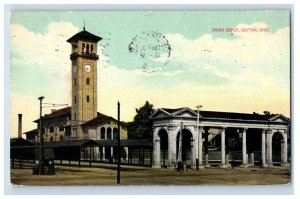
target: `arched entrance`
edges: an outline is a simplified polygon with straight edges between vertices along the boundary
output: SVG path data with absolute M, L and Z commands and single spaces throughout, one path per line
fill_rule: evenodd
M 158 135 L 160 138 L 160 161 L 161 159 L 160 165 L 163 167 L 167 167 L 168 157 L 168 135 L 165 129 L 161 129 L 158 133 Z
M 180 158 L 179 154 L 180 156 L 181 154 L 181 159 L 183 163 L 187 163 L 187 164 L 191 163 L 192 159 L 192 148 L 193 150 L 192 144 L 193 138 L 192 134 L 189 130 L 185 129 L 183 129 L 182 132 L 182 144 L 181 153 L 179 150 L 180 132 L 180 130 L 177 134 L 176 141 L 176 155 L 177 161 L 179 157 Z
M 280 163 L 282 162 L 282 158 L 281 155 L 282 149 L 284 142 L 283 135 L 282 137 L 281 133 L 277 132 L 273 134 L 272 141 L 272 159 L 273 163 Z

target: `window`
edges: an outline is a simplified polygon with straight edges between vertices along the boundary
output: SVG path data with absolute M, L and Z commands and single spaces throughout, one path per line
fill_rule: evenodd
M 86 97 L 86 101 L 89 102 L 90 102 L 90 98 L 88 94 Z
M 60 141 L 62 141 L 63 140 L 63 136 L 61 134 L 60 136 Z
M 91 47 L 90 52 L 93 53 L 93 44 L 91 44 L 90 49 Z
M 90 78 L 86 78 L 86 84 L 89 85 L 90 85 Z
M 83 43 L 82 46 L 82 54 L 84 54 L 85 50 L 85 43 Z
M 105 128 L 103 126 L 100 131 L 101 136 L 100 134 L 101 138 L 101 139 L 105 139 Z
M 112 129 L 109 127 L 107 130 L 107 139 L 111 139 L 112 137 L 111 138 L 111 133 Z
M 76 113 L 74 113 L 74 120 L 76 120 Z
M 51 133 L 54 132 L 54 127 L 52 126 L 51 125 L 50 130 Z
M 113 139 L 117 139 L 117 134 L 118 130 L 119 129 L 115 128 L 113 130 Z
M 76 81 L 76 77 L 74 80 L 74 86 L 76 86 L 77 82 Z
M 63 125 L 60 125 L 59 127 L 59 131 L 64 131 L 64 129 Z
M 51 135 L 50 142 L 53 142 L 53 137 Z
M 71 132 L 71 137 L 73 138 L 77 137 L 77 129 L 73 129 Z
M 87 44 L 86 47 L 86 54 L 89 54 L 89 44 Z
M 77 100 L 75 95 L 74 98 L 74 102 L 76 105 Z

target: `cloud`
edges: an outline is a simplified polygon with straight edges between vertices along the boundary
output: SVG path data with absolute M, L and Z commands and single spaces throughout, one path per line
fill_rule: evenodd
M 243 32 L 233 33 L 229 38 L 213 37 L 212 34 L 205 34 L 194 40 L 190 40 L 179 34 L 168 34 L 167 37 L 170 43 L 172 50 L 170 59 L 171 60 L 189 67 L 189 70 L 195 70 L 195 68 L 199 68 L 208 69 L 212 72 L 217 72 L 216 76 L 227 74 L 230 75 L 239 73 L 243 70 L 252 69 L 256 70 L 267 75 L 271 72 L 279 78 L 283 78 L 287 79 L 289 75 L 290 54 L 289 53 L 290 48 L 289 31 L 289 27 L 285 27 L 274 32 Z M 252 24 L 240 24 L 235 27 L 238 28 L 268 27 L 266 23 L 257 22 Z M 215 69 L 206 66 L 215 66 Z
M 203 35 L 196 39 L 191 40 L 179 34 L 167 34 L 172 51 L 166 68 L 155 73 L 146 74 L 137 69 L 131 70 L 123 69 L 121 65 L 113 65 L 106 62 L 110 59 L 103 55 L 100 46 L 98 46 L 98 53 L 101 58 L 98 63 L 98 111 L 116 117 L 117 111 L 117 102 L 121 101 L 121 119 L 125 121 L 131 121 L 135 113 L 135 109 L 143 105 L 147 99 L 157 107 L 168 107 L 173 108 L 187 106 L 192 108 L 199 104 L 203 105 L 205 110 L 249 112 L 260 112 L 267 110 L 289 115 L 289 28 L 283 28 L 274 32 L 264 33 L 234 34 L 232 38 L 224 38 L 214 37 L 210 34 Z M 31 122 L 39 116 L 37 96 L 44 95 L 47 102 L 64 103 L 70 104 L 71 90 L 70 80 L 71 70 L 71 63 L 69 57 L 72 48 L 66 41 L 70 36 L 80 31 L 69 22 L 56 22 L 48 24 L 46 33 L 42 34 L 33 32 L 18 24 L 11 24 L 11 134 L 15 136 L 17 132 L 17 113 L 23 113 L 24 131 L 37 127 Z M 216 86 L 201 80 L 208 74 L 212 74 L 215 82 L 222 78 L 228 80 L 228 83 Z M 167 60 L 160 59 L 152 61 L 163 62 Z M 238 26 L 246 27 L 246 23 Z M 50 112 L 50 109 L 42 112 Z M 159 86 L 164 83 L 164 87 Z M 249 26 L 258 26 L 253 24 Z
M 178 75 L 184 72 L 181 70 L 177 70 L 175 71 L 168 71 L 160 73 L 162 76 L 171 77 Z

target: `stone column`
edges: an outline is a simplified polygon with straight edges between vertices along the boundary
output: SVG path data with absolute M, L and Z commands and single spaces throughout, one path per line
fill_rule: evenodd
M 111 146 L 111 155 L 112 159 L 114 156 L 113 152 L 114 150 L 113 146 L 112 148 Z M 112 128 L 111 136 L 112 137 L 108 139 L 114 140 L 113 139 L 113 130 Z
M 227 168 L 227 166 L 225 160 L 225 152 L 226 154 L 225 149 L 225 132 L 226 128 L 225 127 L 221 129 L 221 163 L 220 167 L 223 168 Z
M 103 153 L 102 157 L 102 161 L 105 161 L 105 147 L 102 147 L 102 155 Z
M 128 151 L 128 147 L 124 147 L 125 153 L 126 151 L 126 156 L 125 160 L 128 161 L 128 155 L 129 157 Z
M 176 136 L 177 130 L 176 132 L 176 127 L 171 127 L 168 131 L 168 168 L 175 168 L 176 160 Z
M 191 147 L 191 167 L 194 168 L 196 167 L 196 152 L 195 148 L 196 150 L 195 139 L 193 138 L 192 137 L 190 142 L 192 143 L 190 143 Z
M 266 135 L 266 131 L 264 128 L 262 131 L 262 144 L 261 148 L 262 162 L 262 167 L 267 167 L 268 165 L 266 163 L 266 141 L 265 143 Z
M 202 162 L 202 158 L 204 157 L 202 157 L 203 141 L 202 139 L 203 127 L 200 127 L 198 131 L 198 154 L 199 168 L 204 168 Z
M 107 128 L 105 128 L 105 137 L 103 138 L 107 139 Z M 104 153 L 104 160 L 106 160 L 105 153 L 105 151 L 106 147 L 103 147 Z
M 287 137 L 288 131 L 286 130 L 284 130 L 283 136 L 283 140 L 281 152 L 282 153 L 281 156 L 282 157 L 281 166 L 289 166 L 288 159 L 288 144 L 287 146 L 288 142 Z
M 205 167 L 210 167 L 209 163 L 208 150 L 208 133 L 209 129 L 207 126 L 204 130 L 205 134 L 204 133 L 205 137 Z
M 247 129 L 245 128 L 244 127 L 242 134 L 242 150 L 243 158 L 241 167 L 248 167 L 248 158 L 247 149 L 246 134 Z
M 273 166 L 272 159 L 272 138 L 273 134 L 272 130 L 269 130 L 265 133 L 267 133 L 266 136 L 266 162 L 269 167 L 272 167 Z
M 156 137 L 154 141 L 154 152 L 153 150 L 154 154 L 154 166 L 153 164 L 152 168 L 159 168 L 161 167 L 160 162 L 160 140 L 159 136 L 154 136 Z

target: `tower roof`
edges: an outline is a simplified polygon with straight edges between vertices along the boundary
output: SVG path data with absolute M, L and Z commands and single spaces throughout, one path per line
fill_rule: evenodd
M 66 41 L 70 43 L 72 42 L 76 42 L 80 39 L 81 40 L 85 40 L 90 41 L 97 42 L 101 40 L 102 40 L 102 38 L 93 34 L 89 32 L 84 29 L 84 30 L 74 35 Z

